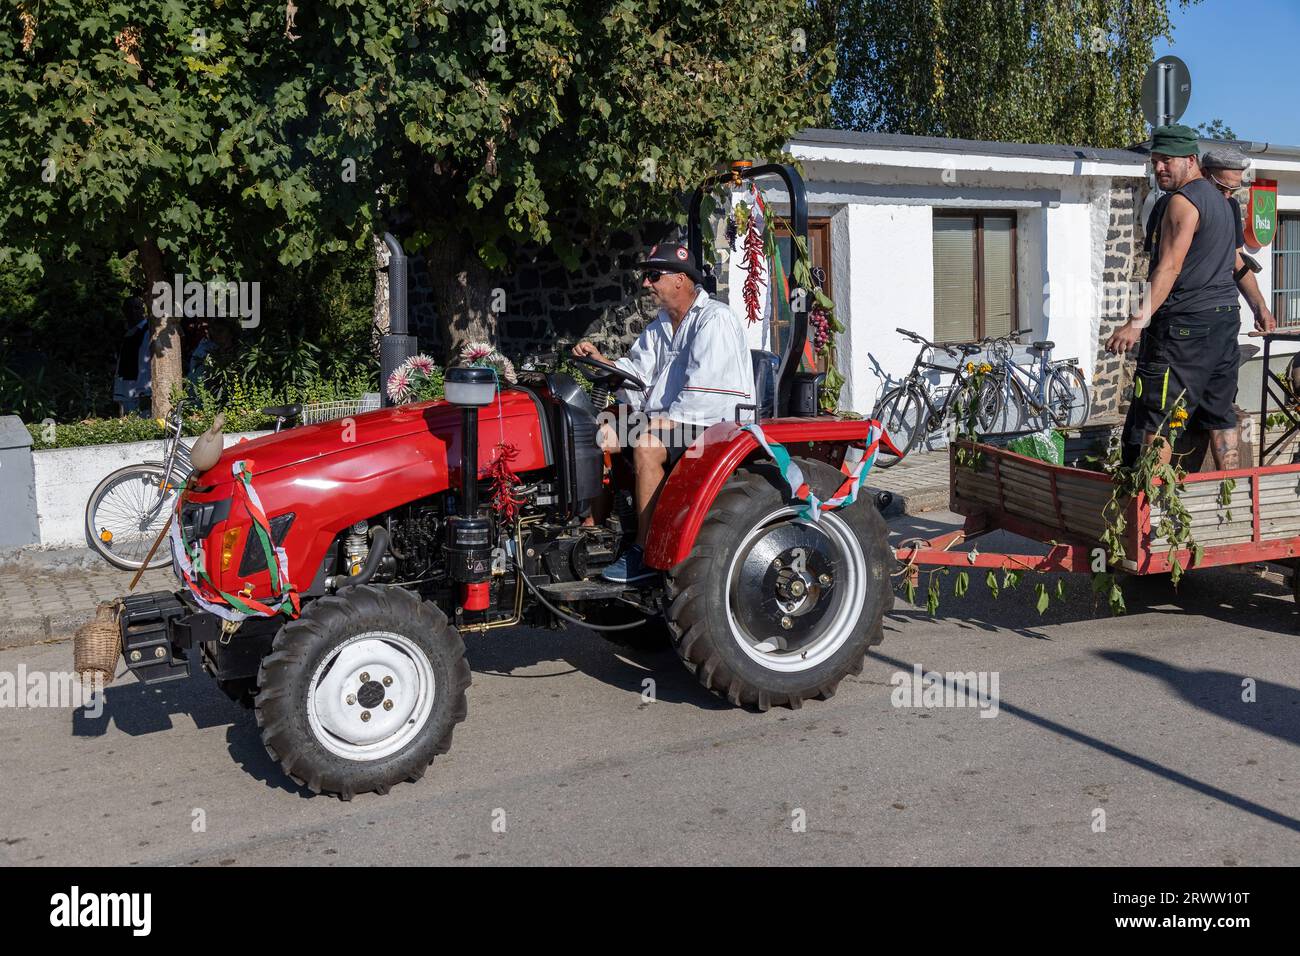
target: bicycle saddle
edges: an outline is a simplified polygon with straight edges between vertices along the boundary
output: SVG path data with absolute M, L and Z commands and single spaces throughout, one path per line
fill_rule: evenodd
M 282 405 L 265 407 L 260 410 L 261 414 L 269 417 L 290 420 L 298 419 L 302 412 L 302 404 L 293 404 L 291 405 Z
M 953 346 L 963 353 L 965 355 L 970 356 L 984 351 L 984 347 L 976 344 L 957 344 Z
M 1041 341 L 1037 342 L 1033 342 L 1030 347 L 1035 350 L 1047 351 L 1054 349 L 1054 342 L 1050 341 Z

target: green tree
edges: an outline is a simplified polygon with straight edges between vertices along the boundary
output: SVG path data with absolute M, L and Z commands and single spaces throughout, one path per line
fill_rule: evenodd
M 1140 104 L 1141 80 L 1152 59 L 1154 40 L 1170 35 L 1169 0 L 812 0 L 815 42 L 836 41 L 837 68 L 828 121 L 841 128 L 1002 141 L 1055 142 L 1120 148 L 1141 140 L 1145 134 Z M 1177 0 L 1182 8 L 1196 0 Z
M 1221 119 L 1216 117 L 1208 122 L 1204 122 L 1197 125 L 1196 129 L 1202 136 L 1216 140 L 1237 140 L 1236 133 Z
M 550 243 L 562 257 L 573 258 L 575 237 L 561 221 L 567 209 L 576 211 L 596 243 L 604 232 L 640 219 L 678 216 L 678 195 L 727 159 L 773 155 L 789 135 L 825 112 L 833 63 L 831 49 L 808 48 L 806 8 L 799 0 L 628 0 L 599 5 L 563 0 L 447 0 L 394 6 L 382 0 L 338 1 L 301 9 L 296 16 L 291 68 L 311 91 L 323 91 L 327 108 L 305 133 L 304 152 L 318 166 L 321 207 L 301 210 L 306 217 L 337 219 L 340 232 L 367 243 L 370 232 L 393 224 L 427 255 L 446 341 L 492 337 L 489 292 L 520 242 Z M 303 230 L 323 240 L 325 233 L 312 224 Z
M 727 159 L 773 156 L 787 137 L 828 110 L 833 51 L 809 47 L 802 0 L 622 0 L 597 6 L 572 0 L 326 0 L 311 5 L 275 7 L 249 0 L 40 0 L 22 0 L 0 42 L 0 254 L 27 270 L 75 262 L 85 249 L 135 250 L 145 292 L 180 270 L 189 278 L 260 279 L 247 271 L 270 254 L 288 266 L 351 248 L 371 250 L 375 232 L 390 227 L 428 254 L 447 340 L 492 336 L 491 288 L 517 242 L 551 243 L 566 258 L 576 252 L 570 230 L 557 228 L 567 208 L 576 210 L 597 242 L 602 232 L 639 219 L 680 216 L 679 194 Z M 154 318 L 154 413 L 162 414 L 181 371 L 176 316 Z
M 305 106 L 284 95 L 283 84 L 265 86 L 278 32 L 277 13 L 255 3 L 149 0 L 129 4 L 92 0 L 28 0 L 10 10 L 11 28 L 0 33 L 0 156 L 0 255 L 25 269 L 74 268 L 88 250 L 134 251 L 147 301 L 153 305 L 153 287 L 178 272 L 193 280 L 250 279 L 240 271 L 269 242 L 291 259 L 293 236 L 283 228 L 295 208 L 314 199 L 311 185 L 281 131 Z M 182 373 L 178 317 L 167 307 L 151 311 L 154 415 L 164 415 Z

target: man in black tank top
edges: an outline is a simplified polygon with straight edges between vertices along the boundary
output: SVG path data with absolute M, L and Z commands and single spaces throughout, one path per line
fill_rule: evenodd
M 1202 176 L 1197 159 L 1197 134 L 1187 126 L 1161 126 L 1153 135 L 1151 160 L 1160 188 L 1168 193 L 1153 242 L 1148 297 L 1141 310 L 1111 336 L 1106 349 L 1122 356 L 1141 341 L 1133 400 L 1134 423 L 1149 445 L 1169 424 L 1179 397 L 1190 416 L 1186 422 L 1174 421 L 1174 427 L 1202 428 L 1211 432 L 1211 446 L 1218 468 L 1238 468 L 1235 409 L 1240 321 L 1237 289 L 1233 276 L 1237 245 L 1236 230 L 1230 208 L 1216 188 Z M 1167 460 L 1171 445 L 1165 440 L 1160 455 Z

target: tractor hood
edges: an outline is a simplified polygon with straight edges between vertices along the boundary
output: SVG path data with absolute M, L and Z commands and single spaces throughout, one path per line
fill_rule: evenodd
M 462 410 L 441 400 L 381 409 L 314 425 L 299 426 L 251 440 L 242 441 L 225 448 L 217 464 L 194 480 L 201 487 L 213 488 L 233 481 L 232 466 L 238 460 L 251 460 L 254 475 L 263 476 L 299 465 L 298 472 L 332 466 L 337 457 L 382 456 L 384 447 L 399 444 L 417 449 L 445 474 L 449 450 L 453 449 L 458 469 Z M 479 410 L 480 460 L 486 467 L 498 439 L 497 416 L 502 416 L 506 435 L 538 437 L 542 426 L 533 395 L 522 390 L 510 389 L 501 392 L 500 402 Z

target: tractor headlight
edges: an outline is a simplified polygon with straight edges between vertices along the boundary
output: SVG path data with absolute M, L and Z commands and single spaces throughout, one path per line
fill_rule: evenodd
M 495 399 L 497 381 L 494 369 L 479 367 L 454 367 L 446 370 L 444 381 L 444 395 L 449 403 L 460 406 L 479 407 L 489 405 Z

